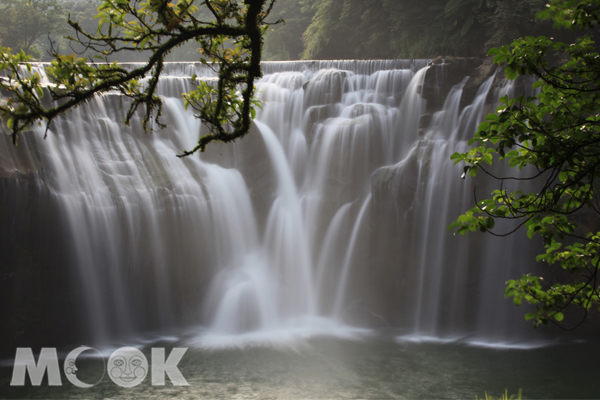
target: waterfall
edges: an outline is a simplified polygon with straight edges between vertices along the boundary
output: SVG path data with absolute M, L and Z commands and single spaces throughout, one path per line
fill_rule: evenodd
M 391 60 L 387 61 L 322 61 L 262 63 L 265 75 L 256 86 L 263 105 L 248 136 L 233 145 L 211 144 L 206 153 L 181 159 L 174 157 L 183 149 L 190 148 L 205 129 L 183 105 L 179 94 L 189 89 L 189 75 L 213 77 L 200 63 L 167 63 L 158 88 L 164 102 L 166 129 L 143 133 L 139 116 L 134 116 L 130 127 L 122 125 L 127 100 L 109 92 L 55 121 L 45 141 L 41 127 L 23 135 L 19 148 L 12 147 L 5 136 L 0 142 L 0 200 L 7 210 L 13 192 L 28 197 L 35 207 L 26 223 L 35 231 L 43 213 L 54 213 L 56 222 L 46 233 L 54 250 L 43 262 L 46 269 L 64 265 L 64 281 L 77 287 L 64 296 L 77 304 L 68 314 L 77 316 L 79 335 L 97 344 L 147 331 L 202 326 L 193 343 L 202 346 L 225 346 L 327 334 L 351 335 L 371 326 L 368 319 L 374 315 L 410 335 L 445 336 L 512 337 L 519 334 L 521 312 L 503 299 L 502 284 L 511 274 L 530 267 L 525 260 L 535 247 L 480 235 L 453 237 L 445 228 L 473 203 L 473 184 L 459 180 L 461 170 L 449 160 L 451 153 L 468 149 L 467 142 L 494 100 L 499 77 L 489 77 L 468 107 L 459 107 L 466 79 L 454 86 L 427 126 L 419 124 L 428 106 L 420 94 L 428 68 L 426 61 Z M 2 229 L 24 248 L 29 237 L 14 225 L 4 224 Z M 43 75 L 44 63 L 35 67 Z

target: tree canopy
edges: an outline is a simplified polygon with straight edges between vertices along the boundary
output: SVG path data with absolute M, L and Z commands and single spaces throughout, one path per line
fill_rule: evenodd
M 552 23 L 534 18 L 536 13 L 545 6 L 547 0 L 309 0 L 284 0 L 276 4 L 274 11 L 292 25 L 294 32 L 302 32 L 303 50 L 300 55 L 297 51 L 299 35 L 283 35 L 276 29 L 272 36 L 267 34 L 267 42 L 278 42 L 278 49 L 289 48 L 289 58 L 327 59 L 418 58 L 431 58 L 448 55 L 459 56 L 483 56 L 491 47 L 504 44 L 524 35 L 550 34 Z M 271 57 L 275 50 L 273 45 L 267 49 L 267 57 Z M 283 50 L 276 53 L 280 58 L 287 56 Z
M 600 280 L 598 276 L 600 236 L 600 57 L 590 33 L 600 22 L 600 0 L 554 0 L 538 17 L 553 20 L 558 27 L 568 27 L 583 34 L 572 43 L 563 43 L 547 37 L 527 37 L 490 51 L 496 63 L 505 64 L 506 78 L 511 79 L 526 75 L 535 75 L 538 94 L 532 97 L 502 98 L 496 113 L 488 114 L 470 143 L 474 146 L 469 152 L 453 154 L 454 163 L 465 163 L 463 177 L 481 172 L 498 181 L 499 185 L 490 198 L 478 201 L 475 207 L 463 214 L 450 228 L 461 234 L 479 230 L 501 236 L 510 234 L 523 227 L 530 239 L 537 235 L 543 240 L 546 251 L 537 257 L 538 261 L 563 267 L 550 269 L 546 277 L 528 275 L 507 282 L 506 294 L 518 305 L 525 301 L 536 306 L 536 311 L 526 315 L 526 319 L 533 319 L 536 325 L 552 322 L 566 329 L 573 329 L 583 322 L 591 309 L 600 307 Z M 507 176 L 498 175 L 489 167 L 496 162 L 507 163 L 514 169 L 523 170 Z M 500 219 L 517 220 L 517 227 L 507 232 L 495 230 L 495 221 Z M 527 182 L 533 191 L 526 193 L 515 189 L 516 184 Z
M 535 19 L 536 12 L 545 6 L 546 0 L 425 0 L 418 2 L 411 0 L 277 0 L 271 14 L 273 19 L 284 19 L 285 25 L 272 26 L 265 34 L 265 45 L 263 49 L 263 60 L 316 59 L 431 58 L 439 56 L 484 56 L 489 48 L 507 43 L 525 35 L 565 36 L 561 40 L 571 40 L 570 35 L 553 31 L 551 22 Z M 2 0 L 2 4 L 20 3 L 25 4 L 58 2 L 58 8 L 67 13 L 87 32 L 95 32 L 97 24 L 96 9 L 102 4 L 102 0 Z M 61 40 L 65 28 L 69 28 L 63 13 L 61 24 L 54 25 L 52 39 L 59 50 L 69 53 L 71 47 L 79 52 L 83 49 Z M 168 60 L 197 60 L 197 49 L 193 40 L 172 50 Z M 5 13 L 5 22 L 0 27 L 0 42 L 7 37 L 7 31 L 3 26 L 15 26 L 19 29 L 28 29 L 29 19 L 14 18 L 14 13 Z M 50 60 L 46 55 L 49 42 L 47 38 L 48 30 L 44 28 L 34 47 L 35 52 L 31 52 L 37 59 Z M 149 55 L 145 52 L 122 52 L 111 56 L 113 61 L 144 61 Z M 209 9 L 199 0 L 198 19 L 210 20 L 212 16 Z M 3 45 L 18 51 L 16 44 L 7 42 Z M 92 56 L 91 52 L 82 52 L 87 56 Z
M 66 14 L 57 0 L 3 0 L 0 4 L 0 45 L 11 48 L 17 52 L 22 50 L 26 53 L 38 58 L 42 56 L 42 46 L 39 46 L 42 38 L 47 38 L 50 33 L 57 35 L 64 35 L 68 33 L 68 26 L 66 26 Z
M 99 24 L 96 32 L 89 32 L 69 17 L 68 23 L 73 30 L 70 40 L 94 56 L 63 55 L 52 49 L 53 60 L 46 69 L 48 82 L 42 82 L 40 75 L 32 71 L 29 61 L 33 58 L 22 49 L 14 55 L 6 46 L 0 49 L 0 89 L 8 99 L 0 105 L 0 116 L 11 133 L 13 142 L 17 143 L 18 135 L 37 124 L 45 124 L 47 132 L 53 119 L 70 109 L 78 106 L 103 93 L 115 91 L 131 99 L 125 122 L 129 123 L 136 111 L 143 105 L 143 125 L 145 129 L 153 120 L 159 127 L 162 103 L 156 91 L 166 57 L 177 48 L 189 42 L 194 42 L 200 50 L 200 61 L 217 72 L 217 82 L 191 78 L 194 89 L 184 95 L 185 106 L 192 108 L 209 129 L 209 133 L 201 137 L 194 148 L 182 151 L 180 157 L 204 150 L 207 144 L 213 141 L 230 142 L 248 133 L 257 102 L 253 97 L 255 80 L 263 76 L 260 65 L 263 36 L 269 24 L 266 20 L 275 0 L 179 0 L 176 4 L 165 0 L 104 0 L 99 4 L 97 17 Z M 147 58 L 143 64 L 130 69 L 111 61 L 119 54 L 146 52 Z

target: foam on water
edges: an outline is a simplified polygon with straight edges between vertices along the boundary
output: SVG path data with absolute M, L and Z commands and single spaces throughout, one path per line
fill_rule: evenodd
M 502 350 L 531 350 L 555 345 L 559 342 L 553 341 L 544 341 L 540 340 L 532 341 L 498 341 L 482 338 L 470 338 L 465 336 L 447 337 L 442 337 L 410 334 L 408 335 L 401 335 L 395 337 L 396 342 L 402 344 L 408 343 L 417 344 L 423 344 L 427 343 L 438 344 L 461 344 L 474 347 Z
M 330 318 L 312 317 L 305 317 L 292 320 L 273 329 L 266 329 L 234 334 L 213 333 L 204 331 L 199 332 L 197 336 L 185 341 L 186 345 L 206 350 L 241 349 L 253 347 L 269 347 L 283 349 L 294 349 L 308 344 L 308 340 L 316 337 L 325 336 L 348 340 L 360 340 L 371 334 L 371 330 L 340 324 Z

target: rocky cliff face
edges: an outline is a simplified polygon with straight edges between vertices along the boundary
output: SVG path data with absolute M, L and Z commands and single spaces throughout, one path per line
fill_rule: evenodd
M 493 335 L 525 333 L 528 328 L 517 310 L 502 302 L 503 281 L 520 275 L 520 268 L 537 268 L 530 262 L 541 248 L 538 243 L 518 243 L 510 239 L 503 241 L 477 234 L 454 238 L 446 229 L 461 213 L 473 206 L 475 197 L 486 197 L 495 188 L 480 175 L 477 179 L 460 180 L 461 170 L 450 161 L 451 153 L 468 149 L 467 143 L 485 114 L 494 110 L 499 97 L 526 88 L 527 82 L 508 83 L 491 59 L 463 58 L 433 59 L 418 91 L 428 103 L 420 118 L 418 139 L 406 157 L 396 164 L 378 169 L 371 178 L 372 198 L 369 223 L 370 243 L 367 267 L 359 270 L 353 291 L 360 293 L 361 305 L 393 325 L 407 327 L 408 331 L 436 334 L 455 334 L 466 331 L 478 331 Z M 497 310 L 489 311 L 494 300 Z M 498 324 L 498 318 L 505 320 L 504 324 Z M 502 248 L 511 248 L 507 253 Z

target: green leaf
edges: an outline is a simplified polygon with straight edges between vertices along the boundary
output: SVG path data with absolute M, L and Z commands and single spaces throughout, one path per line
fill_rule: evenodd
M 513 302 L 516 306 L 520 306 L 522 303 L 522 298 L 517 296 L 515 296 L 513 300 Z
M 566 172 L 564 171 L 563 171 L 559 173 L 559 179 L 561 182 L 565 182 L 567 180 L 568 176 Z
M 564 318 L 563 314 L 559 312 L 558 312 L 553 315 L 553 316 L 556 321 L 561 322 Z
M 457 227 L 459 227 L 463 225 L 459 222 L 456 221 L 454 222 L 447 227 L 447 231 L 449 231 Z
M 515 70 L 515 69 L 507 67 L 505 71 L 506 78 L 510 80 L 514 80 L 519 76 L 518 71 Z
M 469 174 L 471 177 L 475 177 L 477 173 L 477 168 L 476 166 L 472 166 L 469 170 Z
M 529 239 L 532 239 L 535 234 L 536 231 L 531 227 L 530 227 L 527 232 L 527 235 Z

